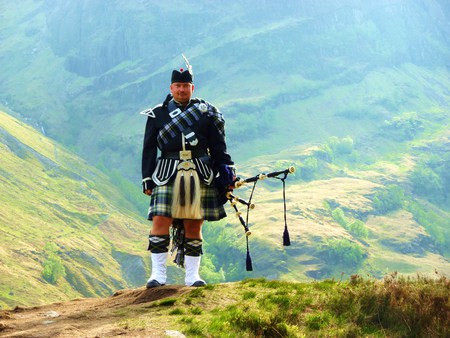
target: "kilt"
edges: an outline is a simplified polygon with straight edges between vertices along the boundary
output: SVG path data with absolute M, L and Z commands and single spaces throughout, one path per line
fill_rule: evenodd
M 209 186 L 202 182 L 200 182 L 201 196 L 201 213 L 204 220 L 211 221 L 217 221 L 227 216 L 223 206 L 219 200 L 217 190 L 213 183 Z M 148 219 L 152 220 L 154 216 L 162 216 L 171 217 L 172 200 L 174 180 L 172 180 L 165 185 L 157 186 L 152 190 L 152 194 L 150 197 L 150 204 L 148 212 Z

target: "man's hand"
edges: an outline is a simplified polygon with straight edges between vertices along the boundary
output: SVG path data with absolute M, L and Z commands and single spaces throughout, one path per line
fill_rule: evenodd
M 230 165 L 221 164 L 218 169 L 219 171 L 219 181 L 222 186 L 229 188 L 234 186 L 234 183 L 236 179 L 235 170 L 234 166 L 228 166 Z
M 146 178 L 142 180 L 143 189 L 143 193 L 149 196 L 152 194 L 152 189 L 153 189 L 155 184 L 154 183 L 151 178 Z
M 236 179 L 235 170 L 234 166 L 230 166 L 225 164 L 223 164 L 218 167 L 219 176 L 216 179 L 216 186 L 218 190 L 219 194 L 219 201 L 224 205 L 228 200 L 227 196 L 227 192 L 232 192 L 234 188 L 234 183 Z

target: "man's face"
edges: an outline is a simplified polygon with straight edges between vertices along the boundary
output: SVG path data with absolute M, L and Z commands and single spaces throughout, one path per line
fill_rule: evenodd
M 170 89 L 174 99 L 178 102 L 184 104 L 188 103 L 191 97 L 194 90 L 194 85 L 190 83 L 180 82 L 175 82 L 170 85 Z

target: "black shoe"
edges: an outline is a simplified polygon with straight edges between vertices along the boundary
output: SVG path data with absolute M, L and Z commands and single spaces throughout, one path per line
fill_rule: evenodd
M 190 286 L 197 287 L 201 287 L 206 286 L 206 282 L 203 281 L 203 280 L 199 280 L 195 282 Z
M 166 284 L 162 284 L 157 281 L 158 280 L 153 279 L 148 282 L 147 281 L 146 287 L 147 289 L 151 288 L 158 287 L 165 285 Z

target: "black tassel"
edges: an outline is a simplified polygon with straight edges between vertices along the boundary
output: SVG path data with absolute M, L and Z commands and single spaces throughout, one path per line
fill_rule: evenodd
M 192 204 L 194 200 L 195 190 L 195 179 L 193 175 L 193 173 L 191 173 L 190 180 L 190 203 Z
M 247 250 L 246 265 L 246 271 L 253 271 L 252 265 L 252 261 L 250 255 L 250 254 Z
M 253 271 L 252 262 L 252 261 L 249 250 L 248 237 L 246 238 L 247 242 L 247 249 L 246 266 L 246 271 Z
M 180 205 L 183 206 L 186 204 L 185 197 L 186 194 L 185 187 L 184 173 L 181 173 L 180 184 Z
M 285 183 L 285 179 L 287 175 L 287 173 L 285 173 L 285 175 L 283 179 L 280 180 L 282 180 L 283 188 L 283 194 L 284 214 L 284 224 L 285 224 L 283 236 L 283 246 L 289 246 L 291 245 L 290 238 L 287 225 L 287 210 L 286 206 Z
M 291 245 L 290 238 L 287 226 L 285 226 L 283 236 L 283 246 L 289 246 Z

